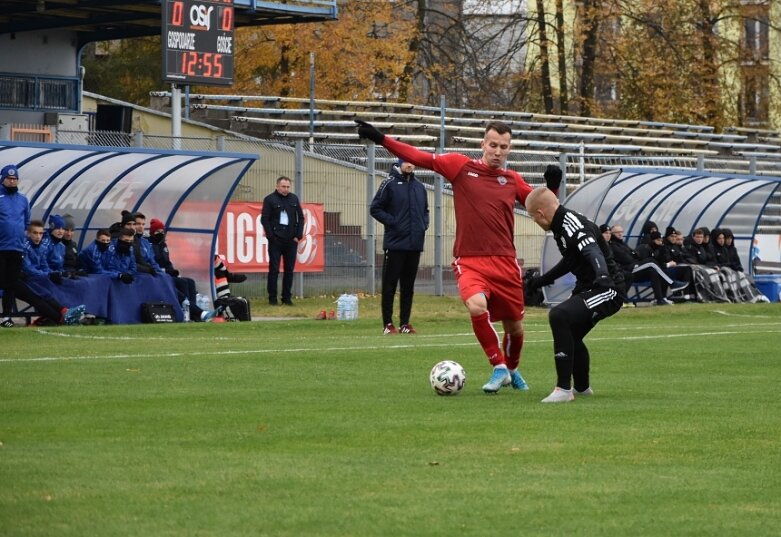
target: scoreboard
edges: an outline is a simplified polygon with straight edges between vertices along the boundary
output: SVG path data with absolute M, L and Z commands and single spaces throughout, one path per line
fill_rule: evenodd
M 164 81 L 184 85 L 213 85 L 230 86 L 233 82 L 234 56 L 234 11 L 233 0 L 163 0 L 164 8 L 162 12 L 162 65 Z

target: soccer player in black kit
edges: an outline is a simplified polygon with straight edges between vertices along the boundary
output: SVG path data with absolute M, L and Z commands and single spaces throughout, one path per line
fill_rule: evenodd
M 577 278 L 571 297 L 551 309 L 549 319 L 554 341 L 554 355 L 558 382 L 552 393 L 541 401 L 545 403 L 562 403 L 571 401 L 577 396 L 593 396 L 589 378 L 590 356 L 583 339 L 599 321 L 616 313 L 623 305 L 624 281 L 623 273 L 613 259 L 611 251 L 595 224 L 582 215 L 559 204 L 556 195 L 547 188 L 536 188 L 527 198 L 526 207 L 531 217 L 543 230 L 551 230 L 563 259 L 544 274 L 527 280 L 525 284 L 529 292 L 551 284 L 558 278 L 570 272 Z M 574 380 L 574 390 L 571 384 Z

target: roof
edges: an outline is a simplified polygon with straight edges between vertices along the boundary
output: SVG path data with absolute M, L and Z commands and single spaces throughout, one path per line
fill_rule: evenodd
M 161 0 L 138 0 L 134 1 L 112 0 L 93 0 L 86 2 L 79 0 L 0 0 L 0 34 L 5 34 L 57 29 L 78 32 L 80 46 L 88 42 L 157 35 L 161 34 Z M 256 0 L 234 0 L 235 14 L 235 27 L 326 21 L 336 19 L 337 13 L 336 0 L 290 0 L 285 3 Z

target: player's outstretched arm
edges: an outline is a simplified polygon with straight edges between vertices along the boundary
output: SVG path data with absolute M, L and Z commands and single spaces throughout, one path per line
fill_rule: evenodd
M 431 162 L 433 159 L 433 154 L 421 151 L 414 147 L 394 139 L 389 136 L 387 137 L 370 123 L 361 120 L 355 119 L 359 137 L 363 139 L 368 139 L 375 143 L 383 146 L 396 156 L 421 167 L 425 167 L 431 170 Z

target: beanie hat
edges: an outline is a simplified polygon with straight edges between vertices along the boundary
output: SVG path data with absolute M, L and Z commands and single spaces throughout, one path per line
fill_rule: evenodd
M 10 164 L 3 167 L 0 171 L 0 179 L 5 179 L 6 177 L 19 178 L 19 172 L 17 166 Z
M 665 237 L 667 237 L 671 235 L 677 234 L 677 232 L 674 227 L 670 226 L 669 225 L 666 229 L 665 233 Z
M 49 225 L 50 229 L 65 229 L 65 221 L 63 217 L 59 215 L 51 215 L 49 218 Z
M 604 233 L 610 231 L 610 226 L 607 225 L 607 224 L 603 224 L 599 226 L 599 229 L 600 233 Z
M 658 239 L 662 238 L 661 234 L 657 231 L 654 231 L 649 234 L 649 239 L 652 240 Z
M 128 223 L 135 222 L 135 218 L 133 214 L 127 211 L 122 211 L 122 214 L 121 225 L 124 226 Z
M 162 221 L 158 219 L 154 218 L 151 219 L 149 227 L 151 236 L 155 234 L 159 231 L 165 231 L 165 227 Z
M 64 214 L 63 217 L 65 225 L 65 229 L 71 230 L 75 229 L 75 222 L 73 216 L 68 214 Z

